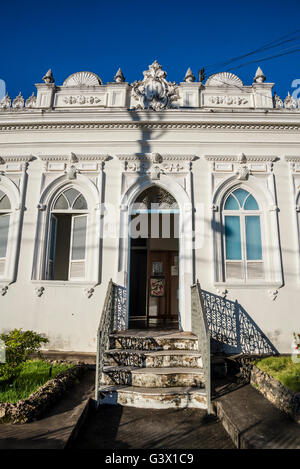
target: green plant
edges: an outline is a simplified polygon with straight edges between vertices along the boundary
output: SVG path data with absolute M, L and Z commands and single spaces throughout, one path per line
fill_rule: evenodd
M 0 366 L 0 381 L 10 381 L 18 375 L 20 371 L 20 365 L 28 359 L 29 355 L 36 351 L 41 358 L 40 349 L 42 344 L 48 343 L 48 339 L 33 331 L 24 331 L 21 329 L 15 329 L 7 333 L 1 333 L 0 338 L 4 341 L 6 349 L 6 363 L 1 365 Z
M 291 357 L 287 356 L 276 356 L 274 357 L 270 357 L 258 360 L 255 363 L 257 367 L 279 381 L 285 386 L 293 391 L 300 392 L 300 363 L 294 363 Z
M 70 368 L 73 367 L 73 364 L 62 363 L 54 364 L 38 360 L 28 360 L 28 361 L 20 365 L 20 371 L 18 375 L 11 384 L 5 383 L 0 384 L 0 402 L 7 402 L 14 403 L 25 399 L 38 390 L 40 386 L 44 385 L 49 380 L 55 378 L 57 374 Z

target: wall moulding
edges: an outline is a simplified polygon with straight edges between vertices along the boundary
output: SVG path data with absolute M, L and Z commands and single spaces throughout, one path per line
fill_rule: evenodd
M 66 124 L 62 123 L 46 124 L 42 123 L 28 124 L 6 124 L 0 125 L 0 131 L 4 132 L 15 131 L 68 130 L 79 129 L 90 130 L 113 129 L 148 129 L 152 130 L 161 129 L 186 129 L 209 130 L 248 131 L 269 131 L 284 132 L 289 131 L 296 132 L 300 131 L 300 124 L 259 124 L 222 123 L 141 123 L 134 122 L 124 123 L 78 123 L 77 122 Z

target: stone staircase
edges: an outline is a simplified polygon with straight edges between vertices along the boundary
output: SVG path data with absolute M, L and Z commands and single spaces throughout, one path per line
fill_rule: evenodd
M 198 351 L 198 338 L 191 333 L 172 330 L 168 331 L 148 330 L 129 330 L 110 335 L 110 348 L 105 352 L 103 373 L 100 377 L 100 393 L 99 398 L 100 404 L 108 403 L 147 408 L 182 408 L 186 407 L 197 408 L 207 408 L 205 384 L 201 356 Z

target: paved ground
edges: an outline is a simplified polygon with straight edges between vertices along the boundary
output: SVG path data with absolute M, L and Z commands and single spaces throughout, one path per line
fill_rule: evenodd
M 90 369 L 82 378 L 79 384 L 75 385 L 68 393 L 67 395 L 56 404 L 47 412 L 43 419 L 24 424 L 0 424 L 0 449 L 60 449 L 64 448 L 70 436 L 90 397 L 94 397 L 94 391 L 95 371 Z
M 97 412 L 92 410 L 81 428 L 77 438 L 71 445 L 71 449 L 152 449 L 156 448 L 167 449 L 224 449 L 235 448 L 230 438 L 219 421 L 215 416 L 206 417 L 206 411 L 195 409 L 179 409 L 159 410 L 141 409 L 129 407 L 102 405 Z
M 212 402 L 217 411 L 217 415 L 221 418 L 226 428 L 232 437 L 238 447 L 248 449 L 300 449 L 300 426 L 275 407 L 254 388 L 248 384 L 218 398 Z

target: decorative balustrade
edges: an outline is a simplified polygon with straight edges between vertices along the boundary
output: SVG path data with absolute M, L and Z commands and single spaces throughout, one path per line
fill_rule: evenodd
M 95 399 L 97 402 L 100 388 L 100 382 L 104 364 L 104 352 L 109 349 L 109 340 L 110 334 L 120 330 L 125 330 L 127 327 L 126 313 L 127 309 L 127 293 L 126 288 L 119 286 L 110 280 L 108 286 L 97 334 L 96 376 L 95 391 Z
M 241 353 L 246 354 L 274 354 L 278 353 L 275 347 L 261 330 L 251 317 L 237 301 L 234 302 L 205 290 L 201 290 L 208 325 L 210 333 L 212 352 L 217 353 L 237 354 Z

